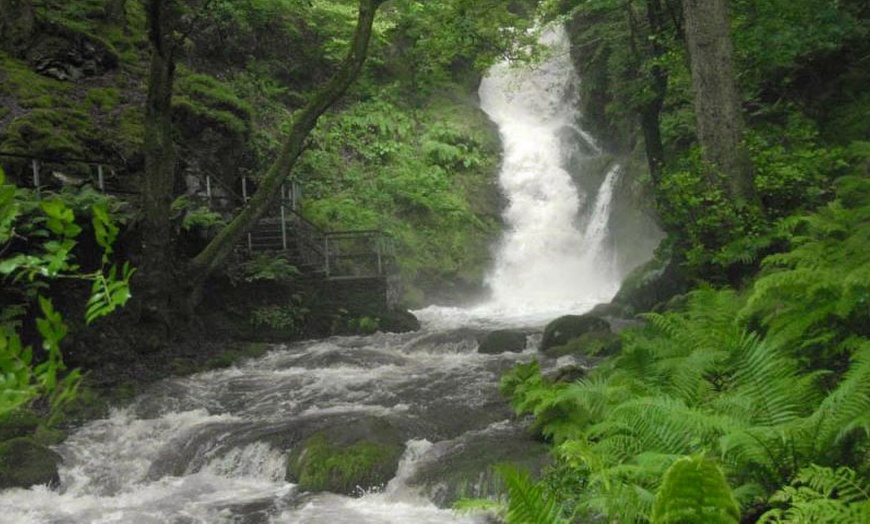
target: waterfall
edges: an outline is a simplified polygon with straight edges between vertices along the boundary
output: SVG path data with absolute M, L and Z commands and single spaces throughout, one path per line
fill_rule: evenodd
M 494 264 L 486 279 L 491 295 L 487 303 L 467 309 L 435 307 L 421 310 L 421 317 L 438 325 L 457 325 L 469 322 L 480 324 L 539 324 L 562 314 L 586 312 L 597 303 L 609 301 L 618 289 L 621 277 L 608 230 L 612 198 L 622 168 L 614 165 L 598 184 L 597 191 L 585 194 L 575 182 L 575 178 L 586 179 L 593 188 L 600 173 L 577 172 L 576 159 L 587 160 L 603 154 L 593 137 L 578 125 L 578 78 L 569 53 L 569 41 L 563 28 L 548 29 L 541 42 L 549 48 L 548 57 L 539 64 L 532 65 L 503 62 L 492 67 L 482 82 L 479 91 L 481 107 L 498 127 L 503 147 L 503 160 L 499 175 L 499 183 L 508 203 L 504 212 L 506 231 L 496 250 Z
M 569 159 L 584 145 L 594 153 L 600 152 L 589 136 L 577 127 L 577 76 L 568 51 L 569 44 L 565 31 L 560 28 L 548 31 L 543 40 L 550 50 L 550 57 L 539 66 L 521 69 L 506 62 L 495 66 L 483 81 L 480 89 L 481 107 L 499 127 L 504 149 L 504 158 L 499 180 L 509 203 L 504 214 L 507 231 L 498 249 L 494 268 L 488 279 L 495 304 L 507 306 L 606 301 L 616 292 L 618 283 L 610 267 L 604 267 L 610 202 L 617 169 L 612 170 L 602 184 L 597 196 L 581 194 L 567 168 Z M 577 227 L 577 218 L 588 205 L 593 210 L 584 231 Z

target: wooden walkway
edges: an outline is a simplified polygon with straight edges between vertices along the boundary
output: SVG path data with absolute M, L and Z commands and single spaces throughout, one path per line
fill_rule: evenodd
M 298 213 L 299 187 L 294 183 L 288 187 L 282 186 L 280 200 L 250 231 L 240 249 L 251 255 L 267 252 L 281 253 L 305 275 L 327 280 L 386 278 L 397 273 L 392 239 L 379 230 L 322 231 Z M 0 158 L 28 164 L 23 171 L 19 165 L 18 180 L 27 179 L 38 194 L 42 188 L 68 185 L 82 186 L 89 184 L 100 191 L 126 198 L 139 194 L 130 177 L 122 176 L 127 167 L 109 160 L 68 157 L 41 157 L 9 152 L 0 152 Z M 203 174 L 200 183 L 200 189 L 187 197 L 202 201 L 209 209 L 227 216 L 234 215 L 248 200 L 249 181 L 244 176 L 241 180 L 241 195 L 218 178 Z M 75 166 L 78 177 L 66 175 L 61 171 L 64 167 Z M 29 177 L 21 175 L 28 170 Z

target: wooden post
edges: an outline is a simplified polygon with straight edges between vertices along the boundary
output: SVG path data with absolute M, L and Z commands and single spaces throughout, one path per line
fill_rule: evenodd
M 285 187 L 283 184 L 281 187 L 281 197 L 280 201 L 281 221 L 282 245 L 284 250 L 287 251 L 287 232 L 286 223 L 285 200 Z
M 243 175 L 242 178 L 242 192 L 243 204 L 247 202 L 248 198 L 247 191 L 247 177 Z
M 101 192 L 105 192 L 104 174 L 103 169 L 103 165 L 98 163 L 97 167 L 98 181 L 97 179 L 98 184 L 98 188 Z

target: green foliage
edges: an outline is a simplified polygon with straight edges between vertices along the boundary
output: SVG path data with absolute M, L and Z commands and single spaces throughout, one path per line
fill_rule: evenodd
M 119 90 L 113 87 L 108 88 L 93 88 L 88 91 L 86 97 L 86 101 L 99 109 L 105 111 L 110 111 L 114 109 L 119 105 L 121 96 Z
M 870 488 L 865 479 L 859 478 L 854 470 L 844 467 L 835 469 L 813 465 L 802 470 L 790 485 L 786 486 L 771 497 L 771 502 L 780 505 L 786 505 L 785 508 L 778 507 L 768 511 L 760 517 L 759 522 L 770 523 L 813 524 L 844 524 L 870 521 Z
M 818 365 L 819 361 L 830 361 L 835 355 L 849 354 L 850 333 L 858 332 L 867 337 L 866 326 L 870 325 L 870 307 L 867 300 L 870 287 L 870 253 L 867 248 L 870 243 L 870 182 L 864 177 L 839 179 L 838 199 L 815 214 L 790 220 L 786 224 L 791 232 L 790 239 L 793 250 L 768 257 L 763 264 L 765 271 L 756 283 L 744 314 L 756 320 L 768 330 L 768 338 L 779 346 L 788 348 L 808 363 Z
M 740 515 L 739 507 L 722 472 L 715 463 L 703 457 L 683 457 L 673 463 L 666 473 L 657 494 L 651 520 L 653 524 L 738 524 Z
M 251 324 L 254 326 L 264 326 L 275 330 L 293 332 L 298 332 L 303 326 L 310 310 L 302 305 L 303 300 L 301 296 L 293 294 L 289 303 L 285 305 L 271 304 L 253 309 L 251 313 Z
M 349 328 L 352 330 L 368 334 L 376 332 L 380 327 L 380 319 L 375 317 L 363 316 L 361 317 L 348 320 Z
M 63 278 L 89 280 L 93 282 L 92 294 L 86 306 L 85 321 L 89 323 L 111 312 L 129 299 L 129 281 L 133 272 L 126 263 L 121 270 L 112 262 L 113 243 L 119 230 L 111 219 L 105 202 L 91 204 L 91 224 L 96 242 L 103 252 L 100 269 L 84 273 L 75 261 L 72 254 L 83 228 L 77 223 L 74 209 L 67 202 L 81 203 L 90 200 L 87 196 L 80 199 L 66 199 L 56 195 L 38 200 L 30 193 L 5 182 L 5 176 L 0 169 L 0 275 L 5 280 L 7 300 L 20 300 L 4 310 L 0 327 L 0 416 L 11 412 L 41 397 L 47 398 L 52 416 L 58 415 L 62 407 L 74 398 L 81 374 L 76 370 L 65 373 L 60 345 L 69 331 L 61 316 L 46 297 L 51 281 Z M 20 318 L 35 302 L 42 314 L 34 321 L 42 342 L 42 351 L 36 359 L 32 348 L 23 344 L 19 332 L 21 325 Z
M 502 378 L 501 389 L 519 413 L 532 413 L 541 432 L 553 437 L 561 479 L 566 468 L 582 481 L 583 489 L 559 490 L 566 483 L 552 481 L 561 500 L 582 516 L 601 515 L 611 520 L 666 522 L 670 509 L 654 506 L 654 493 L 673 491 L 661 483 L 667 470 L 682 456 L 718 456 L 741 506 L 792 504 L 769 514 L 769 521 L 811 522 L 810 511 L 837 504 L 842 507 L 830 513 L 835 521 L 850 511 L 865 511 L 864 502 L 832 501 L 836 490 L 812 489 L 784 487 L 793 478 L 804 478 L 811 465 L 848 465 L 860 472 L 866 460 L 870 420 L 870 342 L 867 338 L 866 278 L 868 240 L 865 224 L 870 195 L 866 178 L 839 180 L 838 200 L 798 221 L 803 235 L 795 239 L 792 251 L 765 259 L 765 273 L 743 293 L 702 287 L 671 305 L 671 311 L 646 315 L 647 327 L 624 331 L 622 352 L 574 384 L 552 384 L 541 376 L 538 363 L 521 364 Z M 804 265 L 808 269 L 793 289 L 786 285 Z M 866 484 L 866 474 L 851 473 L 856 486 Z M 727 519 L 738 520 L 736 509 L 730 508 Z
M 793 79 L 786 73 L 797 68 L 802 60 L 836 51 L 853 38 L 860 37 L 863 31 L 860 21 L 843 2 L 835 2 L 828 0 L 802 0 L 797 2 L 785 0 L 768 0 L 758 1 L 740 0 L 734 2 L 732 20 L 735 55 L 743 74 L 741 79 L 749 90 L 761 88 L 764 82 L 780 82 L 786 84 Z
M 747 131 L 744 143 L 755 167 L 755 179 L 759 204 L 731 202 L 719 183 L 713 185 L 706 175 L 699 149 L 694 149 L 666 170 L 658 191 L 657 205 L 666 227 L 678 238 L 692 272 L 709 281 L 723 282 L 733 268 L 751 268 L 785 241 L 788 233 L 777 226 L 780 220 L 797 212 L 815 209 L 831 198 L 830 186 L 835 178 L 849 173 L 851 164 L 848 154 L 842 148 L 821 146 L 815 125 L 798 115 L 792 115 L 784 126 L 769 124 Z
M 503 477 L 508 497 L 508 504 L 505 521 L 509 524 L 566 524 L 570 521 L 561 517 L 562 510 L 556 499 L 544 489 L 543 485 L 534 482 L 528 472 L 511 466 L 504 465 L 498 468 L 499 474 Z
M 413 110 L 385 95 L 353 105 L 340 113 L 325 116 L 313 134 L 312 145 L 301 158 L 297 171 L 305 187 L 304 214 L 326 230 L 359 229 L 382 229 L 395 238 L 398 263 L 407 283 L 422 274 L 433 275 L 434 279 L 463 277 L 470 267 L 479 274 L 488 258 L 489 239 L 496 231 L 496 204 L 489 201 L 490 179 L 497 165 L 497 150 L 491 130 L 482 115 L 475 110 L 475 118 L 442 97 L 433 98 L 427 108 Z
M 238 268 L 238 274 L 234 276 L 247 282 L 264 281 L 291 281 L 301 274 L 298 268 L 289 262 L 285 254 L 263 253 L 258 253 L 241 263 Z
M 175 199 L 171 205 L 171 209 L 174 215 L 174 219 L 181 217 L 181 225 L 182 229 L 189 231 L 200 228 L 205 229 L 216 227 L 222 227 L 226 225 L 226 221 L 221 214 L 211 210 L 208 206 L 185 195 L 182 195 Z

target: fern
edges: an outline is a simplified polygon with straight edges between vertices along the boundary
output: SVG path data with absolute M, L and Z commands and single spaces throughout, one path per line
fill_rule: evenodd
M 815 524 L 817 523 L 846 524 L 870 521 L 870 488 L 863 480 L 858 478 L 855 471 L 844 467 L 834 469 L 822 467 L 814 464 L 802 470 L 790 486 L 786 486 L 771 497 L 771 502 L 787 506 L 772 509 L 763 515 L 758 522 L 769 523 Z
M 504 480 L 509 499 L 506 520 L 507 524 L 567 524 L 568 521 L 561 518 L 562 507 L 553 496 L 545 491 L 542 484 L 534 482 L 528 472 L 509 465 L 499 466 L 498 471 Z
M 863 340 L 853 357 L 850 368 L 836 388 L 822 400 L 817 409 L 807 419 L 802 428 L 817 454 L 823 455 L 837 444 L 851 431 L 863 427 L 865 435 L 870 407 L 870 341 Z
M 721 470 L 712 462 L 702 457 L 685 457 L 674 462 L 665 475 L 657 495 L 652 517 L 652 524 L 738 524 L 740 513 L 734 496 Z
M 757 320 L 769 330 L 768 338 L 775 345 L 802 355 L 808 360 L 825 361 L 847 350 L 842 344 L 844 333 L 865 330 L 870 321 L 870 308 L 866 302 L 870 286 L 870 204 L 866 196 L 870 191 L 870 182 L 865 178 L 843 179 L 840 184 L 839 199 L 813 215 L 788 222 L 792 229 L 794 247 L 791 251 L 767 257 L 763 263 L 765 274 L 757 280 L 742 315 L 751 321 Z

